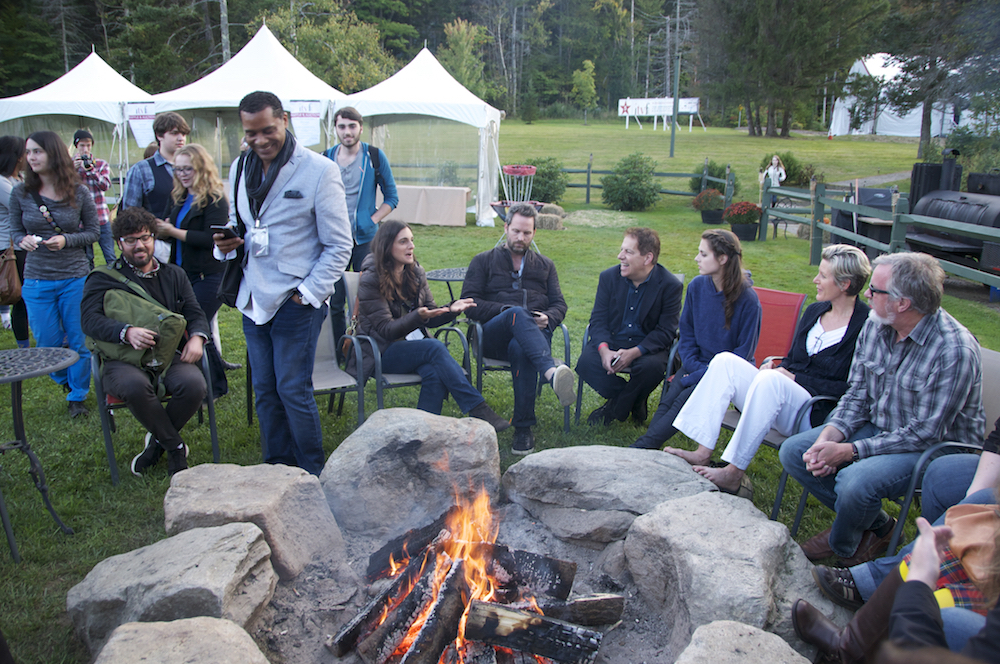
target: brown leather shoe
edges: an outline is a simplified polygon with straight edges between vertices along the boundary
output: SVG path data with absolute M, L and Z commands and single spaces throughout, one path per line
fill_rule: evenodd
M 885 536 L 879 537 L 876 532 L 871 530 L 865 531 L 858 548 L 853 557 L 840 559 L 841 564 L 845 567 L 852 567 L 861 563 L 868 562 L 881 556 L 888 548 L 896 522 L 895 518 L 891 518 L 886 527 L 887 529 Z
M 840 652 L 841 629 L 818 610 L 805 600 L 799 598 L 792 606 L 792 622 L 795 633 L 804 642 L 814 645 L 827 654 L 835 654 Z
M 835 556 L 829 544 L 829 538 L 832 528 L 828 528 L 817 535 L 816 535 L 800 545 L 807 558 L 814 562 Z

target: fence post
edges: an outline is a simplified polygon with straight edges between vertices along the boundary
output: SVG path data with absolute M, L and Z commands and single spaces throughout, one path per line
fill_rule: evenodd
M 767 193 L 770 181 L 768 177 L 764 176 L 761 186 L 762 191 L 760 200 L 762 211 L 759 236 L 762 241 L 766 240 L 767 234 L 767 229 L 770 222 L 769 216 L 769 211 L 772 207 L 771 198 Z M 775 227 L 775 237 L 776 239 L 777 224 Z
M 825 184 L 817 182 L 814 175 L 810 184 L 812 196 L 812 207 L 811 248 L 810 265 L 819 265 L 822 257 L 823 230 L 819 225 L 824 221 L 824 206 L 819 200 L 825 196 Z
M 730 164 L 727 164 L 726 171 L 726 180 L 724 196 L 724 209 L 726 209 L 732 204 L 733 189 L 731 181 L 732 173 Z
M 590 199 L 591 177 L 593 158 L 593 153 L 590 153 L 589 161 L 588 161 L 586 181 L 587 182 L 586 191 L 586 204 L 590 204 Z
M 708 164 L 709 160 L 707 156 L 704 163 L 702 178 L 701 187 L 700 191 L 704 191 L 707 186 L 708 168 Z
M 902 216 L 909 214 L 908 198 L 895 192 L 892 199 L 899 199 L 894 203 L 893 222 L 891 230 L 889 253 L 894 253 L 906 250 L 906 232 L 907 224 L 903 221 Z

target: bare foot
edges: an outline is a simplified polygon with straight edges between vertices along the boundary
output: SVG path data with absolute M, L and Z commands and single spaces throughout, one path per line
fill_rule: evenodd
M 700 475 L 706 478 L 725 492 L 734 494 L 739 490 L 744 472 L 732 464 L 719 468 L 713 468 L 705 466 L 695 465 L 693 470 Z
M 712 450 L 699 445 L 698 449 L 694 451 L 689 451 L 677 448 L 669 447 L 665 447 L 663 451 L 670 454 L 680 457 L 692 465 L 703 465 L 708 463 L 711 457 Z

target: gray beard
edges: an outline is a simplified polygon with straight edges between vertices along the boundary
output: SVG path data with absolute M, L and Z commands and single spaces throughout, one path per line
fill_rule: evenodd
M 869 318 L 882 325 L 887 326 L 891 326 L 895 322 L 896 316 L 894 313 L 891 317 L 884 317 L 877 314 L 874 308 L 871 308 L 869 314 Z

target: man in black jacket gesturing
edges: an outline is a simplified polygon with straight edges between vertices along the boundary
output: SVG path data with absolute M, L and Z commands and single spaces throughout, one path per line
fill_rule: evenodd
M 556 364 L 551 356 L 550 345 L 552 333 L 565 317 L 567 306 L 561 292 L 554 264 L 550 259 L 530 250 L 535 229 L 536 211 L 531 204 L 519 203 L 510 207 L 505 225 L 506 243 L 474 257 L 466 273 L 461 298 L 474 298 L 476 306 L 467 310 L 467 316 L 483 324 L 483 349 L 486 356 L 505 360 L 511 363 L 514 395 L 514 414 L 512 423 L 516 430 L 512 448 L 513 454 L 524 455 L 534 450 L 534 438 L 530 428 L 535 424 L 535 388 L 539 372 L 550 382 L 564 408 L 573 402 L 575 377 L 571 368 Z
M 188 339 L 178 351 L 179 355 L 162 374 L 162 382 L 171 398 L 165 407 L 161 404 L 152 375 L 129 363 L 108 359 L 103 364 L 103 382 L 108 392 L 122 399 L 139 422 L 148 430 L 143 450 L 132 459 L 131 470 L 137 475 L 156 464 L 164 450 L 168 456 L 168 471 L 171 475 L 187 467 L 187 449 L 178 432 L 196 412 L 206 393 L 206 383 L 200 367 L 203 345 L 209 334 L 208 324 L 183 270 L 175 265 L 160 263 L 152 256 L 156 218 L 143 208 L 133 207 L 121 211 L 112 225 L 113 235 L 121 250 L 121 257 L 110 267 L 146 290 L 152 297 L 169 310 L 183 315 L 187 322 Z M 131 293 L 131 288 L 105 273 L 96 270 L 89 275 L 85 284 L 81 308 L 81 323 L 84 333 L 96 340 L 130 345 L 136 349 L 150 348 L 157 343 L 156 331 L 131 325 L 105 316 L 104 295 L 110 289 L 121 289 Z

